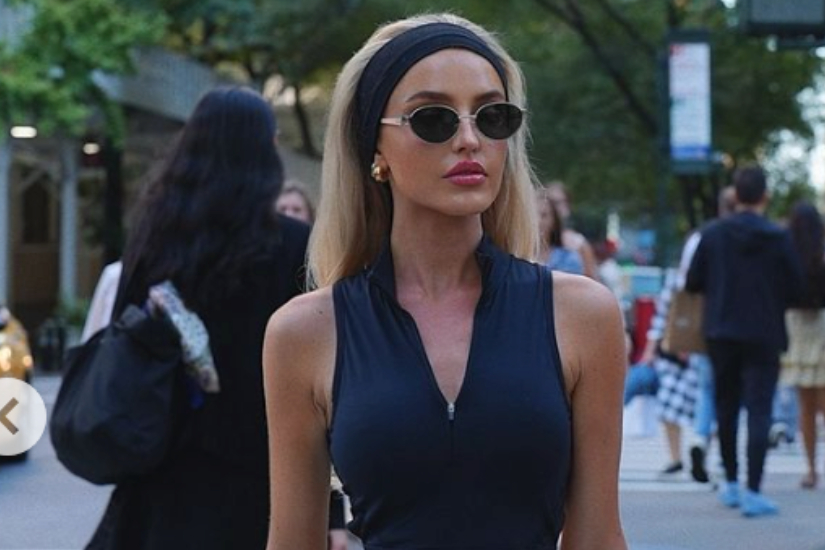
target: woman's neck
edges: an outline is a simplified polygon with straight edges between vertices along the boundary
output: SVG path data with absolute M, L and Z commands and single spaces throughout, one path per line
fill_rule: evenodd
M 394 224 L 390 241 L 393 258 L 397 290 L 434 298 L 457 288 L 480 283 L 480 271 L 474 253 L 483 235 L 479 217 L 476 223 L 467 223 L 467 220 L 454 219 L 442 224 L 420 224 L 415 227 L 404 227 Z

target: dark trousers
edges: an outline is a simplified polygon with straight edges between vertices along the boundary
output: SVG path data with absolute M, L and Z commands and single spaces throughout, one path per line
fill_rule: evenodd
M 759 493 L 768 445 L 768 436 L 771 423 L 772 403 L 779 372 L 779 351 L 759 344 L 725 340 L 709 339 L 707 343 L 714 373 L 719 443 L 727 481 L 736 481 L 738 477 L 737 448 L 737 435 L 740 409 L 743 405 L 747 412 L 747 459 L 748 463 L 747 486 L 751 490 Z

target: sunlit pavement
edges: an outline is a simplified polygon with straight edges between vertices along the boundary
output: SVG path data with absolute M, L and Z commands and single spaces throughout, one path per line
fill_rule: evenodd
M 635 410 L 626 410 L 625 429 L 620 475 L 620 492 L 623 523 L 632 550 L 825 550 L 825 487 L 821 486 L 816 491 L 804 491 L 799 488 L 799 481 L 805 471 L 804 457 L 800 441 L 769 451 L 762 491 L 780 506 L 780 514 L 774 517 L 750 519 L 742 517 L 739 511 L 723 507 L 716 499 L 713 483 L 699 484 L 691 479 L 687 439 L 684 448 L 685 471 L 668 477 L 658 474 L 669 458 L 664 435 L 652 416 L 640 420 L 638 405 Z M 723 478 L 717 446 L 713 445 L 707 459 L 707 464 L 713 478 Z M 743 480 L 746 469 L 744 456 L 746 429 L 740 429 L 740 473 Z M 820 465 L 825 461 L 825 445 L 821 436 L 818 451 Z

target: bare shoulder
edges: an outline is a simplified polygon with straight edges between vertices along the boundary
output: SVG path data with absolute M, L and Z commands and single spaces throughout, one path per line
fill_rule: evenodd
M 553 272 L 553 293 L 555 309 L 564 315 L 559 318 L 569 322 L 589 324 L 595 322 L 608 321 L 619 311 L 617 301 L 613 293 L 603 284 L 587 277 L 558 272 Z
M 331 286 L 311 292 L 297 296 L 282 306 L 271 316 L 266 329 L 266 340 L 288 338 L 293 345 L 300 346 L 311 343 L 317 339 L 322 338 L 329 329 L 334 329 L 334 309 Z
M 612 365 L 622 364 L 626 355 L 623 321 L 618 303 L 612 292 L 603 284 L 586 277 L 553 272 L 553 286 L 555 329 L 568 389 L 571 393 L 584 373 L 590 371 L 613 368 Z
M 304 390 L 311 394 L 313 400 L 326 415 L 330 398 L 334 368 L 336 337 L 334 309 L 331 286 L 295 297 L 272 315 L 267 325 L 264 343 L 263 360 L 265 383 L 283 384 L 299 391 Z

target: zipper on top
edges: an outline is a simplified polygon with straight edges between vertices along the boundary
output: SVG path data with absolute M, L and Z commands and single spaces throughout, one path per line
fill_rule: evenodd
M 449 459 L 450 463 L 453 463 L 455 459 L 455 442 L 454 427 L 455 413 L 456 407 L 454 402 L 448 402 L 447 407 L 447 411 L 449 430 L 449 445 L 450 449 L 449 454 Z

